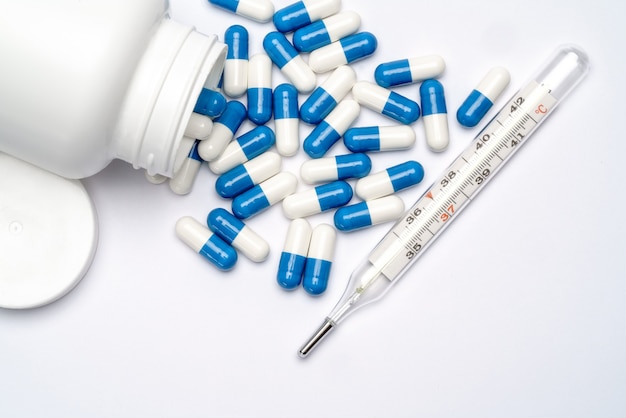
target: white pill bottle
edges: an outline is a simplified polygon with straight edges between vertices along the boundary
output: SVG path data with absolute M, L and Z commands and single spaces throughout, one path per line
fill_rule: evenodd
M 112 159 L 122 159 L 153 174 L 171 176 L 187 150 L 182 150 L 181 142 L 185 128 L 201 89 L 218 86 L 227 48 L 213 36 L 207 36 L 168 18 L 168 0 L 0 0 L 0 151 L 67 178 L 78 179 L 93 175 L 107 166 Z
M 0 0 L 0 308 L 21 309 L 38 307 L 56 300 L 69 292 L 85 275 L 95 254 L 98 238 L 98 225 L 95 207 L 80 180 L 101 171 L 112 159 L 122 159 L 153 174 L 171 176 L 187 155 L 188 141 L 181 140 L 201 89 L 217 87 L 224 63 L 227 48 L 213 36 L 206 36 L 169 18 L 168 0 Z

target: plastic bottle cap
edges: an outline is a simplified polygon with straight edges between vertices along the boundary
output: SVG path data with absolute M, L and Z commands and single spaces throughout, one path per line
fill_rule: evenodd
M 97 221 L 95 209 L 81 182 L 77 180 L 68 180 L 0 152 L 0 307 L 18 309 L 39 307 L 54 301 L 66 294 L 80 281 L 91 264 L 97 244 Z

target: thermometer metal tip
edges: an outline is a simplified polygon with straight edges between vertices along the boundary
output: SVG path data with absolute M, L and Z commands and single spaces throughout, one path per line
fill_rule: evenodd
M 311 337 L 300 349 L 298 353 L 299 357 L 305 359 L 310 353 L 329 332 L 334 329 L 334 324 L 328 317 L 320 327 Z

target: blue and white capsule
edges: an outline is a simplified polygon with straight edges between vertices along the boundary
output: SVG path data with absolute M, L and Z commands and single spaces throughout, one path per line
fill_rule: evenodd
M 190 138 L 202 140 L 207 139 L 210 135 L 212 131 L 213 126 L 213 122 L 209 117 L 193 112 L 191 114 L 185 129 L 184 136 Z
M 346 181 L 337 181 L 324 184 L 308 190 L 296 193 L 286 197 L 282 203 L 284 214 L 290 219 L 303 218 L 345 205 L 351 200 L 353 193 L 351 186 Z
M 312 184 L 335 181 L 336 180 L 343 180 L 351 178 L 361 178 L 366 176 L 370 173 L 372 164 L 370 159 L 365 153 L 354 153 L 331 157 L 309 160 L 302 164 L 300 170 L 300 176 L 305 183 Z
M 425 80 L 420 87 L 420 95 L 422 106 L 426 141 L 430 149 L 436 152 L 440 152 L 446 149 L 449 143 L 449 137 L 447 113 L 444 91 L 443 87 L 439 81 L 435 80 Z
M 273 19 L 274 25 L 280 32 L 287 33 L 310 24 L 316 21 L 332 15 L 336 13 L 340 10 L 341 0 L 302 0 L 289 5 L 279 10 L 274 14 Z
M 331 74 L 320 86 L 315 89 L 302 105 L 300 109 L 300 118 L 305 122 L 311 124 L 319 124 L 351 90 L 356 81 L 356 73 L 351 67 L 344 65 L 335 69 Z
M 375 71 L 375 79 L 377 84 L 386 88 L 420 82 L 425 80 L 439 77 L 445 70 L 445 62 L 439 55 L 429 55 L 428 56 L 416 57 L 387 62 L 379 65 Z
M 405 206 L 402 199 L 393 195 L 383 197 L 347 206 L 338 209 L 334 215 L 334 223 L 337 229 L 343 231 L 353 231 L 392 221 L 396 221 L 404 214 Z
M 264 37 L 263 46 L 267 54 L 270 58 L 278 67 L 285 76 L 297 89 L 301 93 L 309 93 L 315 88 L 317 81 L 316 76 L 283 33 L 277 32 L 271 32 Z
M 322 47 L 344 38 L 357 32 L 361 24 L 361 18 L 357 13 L 350 11 L 346 11 L 323 19 L 312 23 L 295 31 L 293 35 L 293 44 L 296 49 L 301 52 L 311 52 Z
M 404 96 L 373 83 L 365 81 L 359 81 L 352 87 L 352 93 L 355 100 L 360 104 L 376 112 L 386 116 L 396 121 L 407 125 L 416 122 L 420 115 L 420 107 L 416 102 Z
M 321 123 L 317 125 L 309 135 L 305 139 L 303 143 L 303 150 L 312 158 L 321 158 L 337 142 L 356 119 L 360 112 L 360 106 L 356 101 L 348 99 L 343 99 L 336 107 Z
M 295 87 L 289 84 L 281 84 L 275 88 L 273 101 L 274 105 L 274 121 L 276 140 L 276 147 L 281 156 L 294 156 L 300 147 L 299 125 L 298 92 Z
M 212 232 L 205 226 L 191 217 L 186 216 L 179 219 L 176 224 L 175 229 L 177 237 L 193 250 L 201 255 L 219 269 L 226 271 L 232 269 L 236 264 L 238 257 L 235 249 L 228 244 Z
M 224 198 L 233 198 L 250 189 L 262 182 L 279 173 L 281 168 L 281 158 L 278 154 L 268 151 L 254 158 L 247 162 L 237 166 L 216 178 L 215 188 L 217 193 Z
M 227 102 L 224 96 L 218 91 L 203 88 L 197 100 L 193 111 L 198 114 L 204 115 L 213 118 L 219 117 L 225 110 Z
M 232 211 L 235 216 L 241 219 L 247 219 L 264 211 L 282 200 L 296 191 L 298 181 L 294 174 L 287 172 L 281 172 L 257 185 L 243 193 L 235 197 L 232 202 Z
M 274 14 L 274 6 L 271 0 L 209 0 L 210 3 L 225 10 L 261 23 L 269 22 L 272 18 Z
M 403 150 L 409 149 L 414 146 L 416 139 L 415 131 L 412 127 L 405 125 L 397 125 L 395 126 L 382 126 L 356 127 L 348 129 L 343 136 L 344 145 L 352 152 L 377 152 Z
M 226 94 L 231 97 L 239 97 L 246 93 L 248 85 L 249 38 L 248 32 L 246 28 L 240 25 L 232 25 L 225 32 L 225 42 L 227 46 L 227 53 L 223 75 L 223 89 Z
M 348 64 L 365 58 L 373 54 L 377 48 L 377 40 L 375 36 L 368 32 L 359 32 L 315 50 L 309 55 L 309 66 L 315 73 L 324 73 L 332 70 L 342 65 Z
M 250 57 L 248 68 L 248 88 L 247 92 L 248 108 L 248 118 L 254 123 L 258 125 L 263 125 L 271 119 L 273 107 L 272 102 L 272 61 L 265 53 L 260 53 Z
M 231 245 L 242 254 L 254 262 L 262 262 L 268 257 L 270 249 L 269 244 L 258 234 L 240 220 L 223 208 L 216 208 L 209 213 L 207 217 L 208 228 L 228 244 Z
M 231 101 L 227 103 L 226 108 L 222 115 L 213 122 L 213 127 L 210 136 L 199 144 L 198 151 L 201 157 L 206 161 L 212 161 L 219 157 L 228 145 L 247 116 L 247 112 L 245 107 L 240 101 Z
M 355 192 L 358 197 L 365 201 L 372 200 L 395 193 L 413 186 L 421 182 L 424 176 L 424 170 L 421 164 L 416 161 L 410 160 L 409 161 L 390 167 L 385 170 L 372 174 L 358 180 L 355 188 Z
M 489 110 L 510 82 L 510 77 L 509 73 L 505 68 L 499 67 L 494 67 L 487 74 L 465 100 L 459 108 L 456 116 L 459 123 L 463 126 L 468 127 L 472 127 L 476 126 Z
M 296 288 L 301 284 L 312 233 L 312 228 L 308 221 L 304 219 L 294 219 L 290 223 L 278 266 L 277 279 L 278 284 L 284 289 L 288 290 L 292 290 Z
M 209 163 L 209 167 L 212 172 L 216 174 L 221 174 L 262 154 L 274 145 L 275 141 L 275 136 L 273 131 L 267 126 L 259 126 L 242 135 L 228 145 L 222 154 L 216 159 Z
M 305 291 L 309 294 L 315 296 L 322 294 L 327 288 L 333 260 L 336 240 L 336 233 L 334 228 L 327 224 L 320 224 L 313 229 L 305 266 L 302 283 Z
M 193 142 L 192 146 L 183 162 L 169 182 L 170 189 L 175 193 L 179 195 L 183 195 L 187 194 L 191 191 L 196 178 L 204 161 L 198 153 L 198 147 L 201 142 L 202 141 L 184 138 L 185 143 L 189 140 Z

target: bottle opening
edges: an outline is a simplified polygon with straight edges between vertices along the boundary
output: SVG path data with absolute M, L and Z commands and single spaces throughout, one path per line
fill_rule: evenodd
M 136 168 L 145 168 L 150 175 L 160 174 L 170 177 L 174 174 L 177 157 L 185 129 L 202 88 L 215 88 L 222 73 L 226 54 L 226 46 L 217 41 L 216 36 L 206 36 L 189 27 L 165 18 L 154 35 L 135 73 L 122 109 L 114 140 L 115 157 L 129 162 Z

